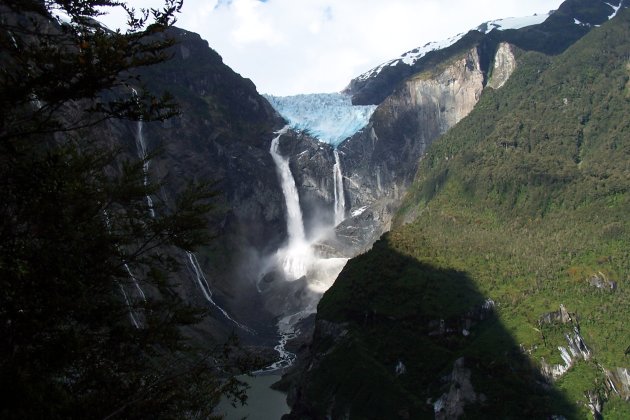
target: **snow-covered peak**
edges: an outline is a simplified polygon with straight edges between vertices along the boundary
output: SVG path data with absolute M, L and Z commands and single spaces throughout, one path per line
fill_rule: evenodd
M 419 47 L 404 53 L 399 57 L 384 63 L 359 76 L 357 80 L 365 80 L 377 75 L 387 66 L 396 66 L 400 61 L 410 66 L 430 52 L 444 49 L 454 44 L 462 38 L 465 34 L 461 33 L 445 40 L 430 42 L 421 47 Z
M 486 34 L 495 29 L 499 30 L 520 29 L 529 26 L 540 24 L 543 22 L 549 17 L 550 13 L 545 14 L 536 14 L 532 16 L 522 17 L 513 17 L 495 20 L 486 22 L 478 27 L 477 30 Z
M 375 105 L 363 106 L 352 105 L 350 96 L 340 93 L 329 93 L 325 94 L 304 94 L 284 97 L 269 95 L 264 95 L 277 112 L 288 121 L 291 128 L 306 132 L 323 142 L 336 146 L 366 126 L 376 107 Z
M 462 38 L 466 33 L 461 33 L 452 37 L 442 41 L 430 42 L 421 47 L 406 52 L 399 57 L 384 63 L 358 76 L 356 80 L 361 81 L 377 76 L 383 69 L 389 66 L 393 67 L 402 62 L 403 63 L 410 66 L 416 63 L 420 59 L 430 52 L 444 49 L 454 44 Z M 551 12 L 549 13 L 517 18 L 506 18 L 487 22 L 474 29 L 484 33 L 488 33 L 494 29 L 500 30 L 517 29 L 542 23 L 548 18 Z

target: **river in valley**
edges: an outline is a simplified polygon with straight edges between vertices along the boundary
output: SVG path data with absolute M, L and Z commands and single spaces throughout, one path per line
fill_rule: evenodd
M 286 402 L 286 394 L 269 388 L 282 377 L 278 374 L 263 375 L 252 376 L 242 375 L 237 378 L 250 386 L 247 392 L 248 397 L 246 405 L 242 406 L 232 407 L 229 402 L 224 399 L 221 401 L 216 410 L 217 414 L 222 414 L 226 420 L 240 420 L 244 418 L 251 420 L 279 420 L 285 414 L 289 413 L 290 410 Z

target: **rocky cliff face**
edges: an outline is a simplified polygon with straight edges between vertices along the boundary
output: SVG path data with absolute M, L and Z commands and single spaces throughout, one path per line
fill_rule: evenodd
M 273 322 L 267 318 L 254 284 L 261 258 L 276 249 L 286 235 L 282 194 L 269 150 L 274 131 L 285 124 L 264 98 L 258 94 L 253 83 L 232 71 L 199 35 L 174 28 L 168 34 L 178 41 L 171 51 L 173 55 L 171 60 L 143 70 L 141 74 L 142 80 L 155 92 L 170 91 L 180 107 L 181 114 L 164 122 L 143 124 L 142 134 L 148 153 L 154 153 L 149 168 L 149 178 L 164 185 L 159 196 L 152 198 L 169 204 L 190 180 L 213 182 L 218 195 L 214 202 L 215 208 L 208 218 L 208 225 L 216 239 L 195 254 L 202 272 L 208 282 L 214 301 L 234 320 L 258 330 L 272 329 Z M 177 256 L 183 268 L 175 280 L 179 285 L 179 291 L 189 303 L 210 309 L 211 316 L 199 328 L 206 338 L 228 334 L 235 328 L 235 323 L 208 301 L 196 279 L 197 274 L 186 255 Z M 114 123 L 111 128 L 111 136 L 126 144 L 131 155 L 137 155 L 138 125 Z
M 333 172 L 334 158 L 332 145 L 321 142 L 305 133 L 288 132 L 280 141 L 280 150 L 284 156 L 290 156 L 290 168 L 298 188 L 300 204 L 302 210 L 306 233 L 308 237 L 319 227 L 332 224 L 334 217 L 334 193 Z
M 482 69 L 478 50 L 475 48 L 453 62 L 446 65 L 445 69 L 438 74 L 422 73 L 411 78 L 404 83 L 404 88 L 386 101 L 391 117 L 396 120 L 400 109 L 404 112 L 412 108 L 423 122 L 424 129 L 423 137 L 428 138 L 442 134 L 462 119 L 471 111 L 478 101 L 484 86 L 485 77 Z M 504 63 L 496 63 L 500 68 Z
M 409 78 L 377 107 L 368 125 L 338 146 L 343 179 L 347 219 L 337 227 L 336 240 L 326 240 L 322 245 L 346 256 L 353 256 L 369 248 L 374 241 L 390 228 L 392 218 L 409 184 L 413 181 L 418 162 L 428 145 L 471 112 L 480 97 L 488 79 L 488 55 L 493 60 L 492 87 L 499 88 L 506 82 L 516 66 L 513 48 L 504 42 L 496 51 L 488 51 L 487 46 L 477 45 Z M 283 153 L 291 158 L 291 167 L 298 186 L 307 229 L 313 230 L 318 225 L 329 223 L 333 217 L 334 188 L 332 171 L 334 160 L 332 147 L 302 133 L 281 141 Z
M 350 246 L 361 251 L 366 249 L 384 232 L 389 230 L 392 218 L 401 198 L 414 177 L 418 162 L 428 145 L 467 115 L 474 108 L 484 88 L 486 77 L 481 48 L 474 47 L 428 71 L 410 77 L 391 95 L 379 105 L 370 122 L 363 130 L 341 144 L 339 149 L 351 217 L 338 228 L 338 236 Z M 503 71 L 505 62 L 496 65 Z
M 282 126 L 282 121 L 265 99 L 258 94 L 252 82 L 241 77 L 222 63 L 221 57 L 208 46 L 198 35 L 175 29 L 174 35 L 179 42 L 173 49 L 174 57 L 164 64 L 148 69 L 143 76 L 151 86 L 172 91 L 181 107 L 181 115 L 162 124 L 154 124 L 147 128 L 147 136 L 153 147 L 162 146 L 165 152 L 155 160 L 156 178 L 166 176 L 175 190 L 182 179 L 204 179 L 218 182 L 217 188 L 228 205 L 227 213 L 223 213 L 221 224 L 224 232 L 235 232 L 247 225 L 243 233 L 248 244 L 260 249 L 274 246 L 273 233 L 282 231 L 282 212 L 277 203 L 281 203 L 281 193 L 275 181 L 275 169 L 268 150 L 273 131 Z M 269 201 L 269 194 L 279 199 Z
M 457 56 L 483 42 L 484 34 L 473 30 L 463 36 L 453 40 L 447 47 L 433 50 L 427 52 L 415 61 L 399 60 L 390 64 L 370 71 L 365 75 L 353 79 L 344 91 L 352 96 L 353 103 L 359 105 L 380 104 L 388 97 L 408 78 L 421 72 L 434 70 L 437 66 L 453 57 Z

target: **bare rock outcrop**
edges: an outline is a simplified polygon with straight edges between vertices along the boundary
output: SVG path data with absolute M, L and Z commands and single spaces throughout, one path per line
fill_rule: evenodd
M 450 385 L 448 392 L 443 394 L 433 405 L 435 413 L 435 420 L 458 419 L 464 415 L 464 408 L 467 404 L 479 402 L 483 402 L 486 398 L 482 395 L 477 395 L 473 388 L 471 381 L 471 370 L 465 367 L 465 358 L 460 358 L 455 361 L 452 372 L 449 377 Z
M 513 48 L 510 44 L 503 42 L 499 46 L 495 55 L 494 63 L 490 79 L 488 83 L 488 86 L 494 89 L 499 89 L 506 83 L 516 68 L 516 59 L 514 53 Z
M 478 101 L 485 86 L 486 75 L 483 69 L 480 50 L 474 47 L 454 57 L 430 71 L 417 74 L 403 82 L 397 89 L 378 106 L 368 126 L 339 146 L 339 153 L 344 173 L 348 210 L 351 217 L 338 228 L 342 237 L 352 238 L 352 246 L 362 251 L 370 246 L 381 234 L 390 229 L 392 217 L 415 175 L 418 162 L 428 146 L 436 139 L 470 113 Z M 355 238 L 354 231 L 365 231 L 366 235 L 359 240 Z

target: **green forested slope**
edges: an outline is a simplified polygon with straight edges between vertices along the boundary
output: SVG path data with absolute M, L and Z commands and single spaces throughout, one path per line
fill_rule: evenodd
M 400 229 L 399 235 L 412 242 L 419 237 L 428 237 L 428 247 L 421 251 L 414 246 L 415 256 L 441 259 L 449 265 L 474 275 L 483 294 L 497 298 L 524 314 L 523 305 L 535 313 L 552 310 L 562 302 L 580 313 L 584 330 L 602 362 L 615 365 L 628 364 L 624 351 L 630 343 L 630 330 L 621 325 L 630 319 L 624 301 L 630 268 L 629 250 L 630 238 L 630 118 L 630 31 L 627 12 L 615 22 L 595 31 L 556 60 L 533 54 L 521 56 L 521 67 L 502 91 L 487 91 L 473 114 L 435 144 L 421 164 L 413 192 L 407 198 L 401 218 L 415 214 L 414 222 Z M 615 293 L 601 294 L 586 281 L 600 274 L 619 285 Z M 620 324 L 606 328 L 602 322 L 611 323 L 616 319 Z M 593 331 L 586 329 L 592 321 Z
M 433 417 L 434 402 L 454 385 L 448 378 L 456 360 L 463 356 L 477 398 L 464 402 L 466 418 L 543 418 L 557 413 L 573 419 L 589 417 L 586 391 L 606 401 L 602 412 L 606 418 L 629 418 L 630 408 L 608 385 L 604 371 L 630 365 L 630 226 L 630 12 L 594 30 L 559 57 L 552 58 L 536 53 L 520 53 L 518 70 L 500 91 L 486 90 L 474 112 L 433 145 L 420 163 L 417 179 L 400 212 L 397 227 L 366 254 L 351 260 L 318 307 L 319 330 L 314 339 L 313 369 L 305 374 L 302 401 L 311 401 L 298 408 L 314 418 L 331 411 L 334 416 L 350 413 L 350 418 L 377 418 L 386 412 L 402 418 Z M 540 373 L 542 364 L 564 365 L 558 346 L 568 347 L 565 335 L 578 329 L 590 353 L 589 360 L 576 359 L 566 374 L 546 385 Z M 479 316 L 479 309 L 488 298 L 496 303 L 492 315 Z M 560 305 L 564 305 L 572 321 L 561 322 Z M 331 333 L 328 322 L 343 326 L 344 333 Z M 402 360 L 407 372 L 396 376 L 395 367 Z M 440 319 L 446 327 L 446 333 L 438 332 Z

